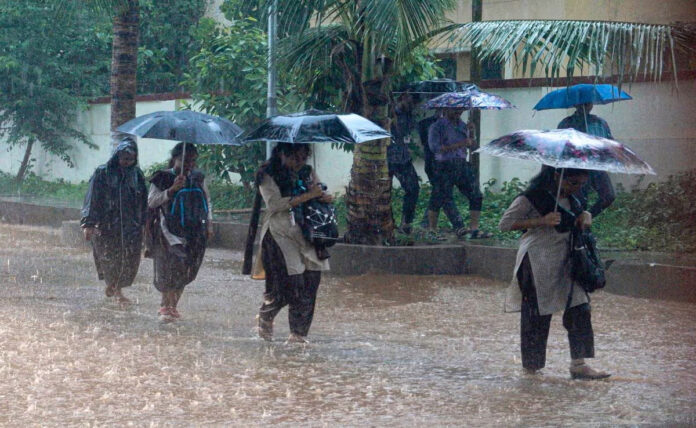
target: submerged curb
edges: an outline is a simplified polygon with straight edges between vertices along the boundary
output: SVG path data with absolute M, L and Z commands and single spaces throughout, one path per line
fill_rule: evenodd
M 435 245 L 429 246 L 395 247 L 337 244 L 330 249 L 332 270 L 330 274 L 338 276 L 350 276 L 371 273 L 385 273 L 415 275 L 454 275 L 471 274 L 506 282 L 510 281 L 516 257 L 516 249 L 491 245 L 473 244 L 467 242 L 460 245 Z M 617 259 L 607 272 L 607 292 L 634 297 L 696 303 L 696 266 L 683 266 L 667 262 L 657 263 L 642 261 Z M 215 237 L 211 246 L 242 251 L 244 247 L 248 228 L 247 224 L 220 222 L 215 224 Z M 63 221 L 61 228 L 61 237 L 64 245 L 74 247 L 87 247 L 80 232 L 78 221 Z

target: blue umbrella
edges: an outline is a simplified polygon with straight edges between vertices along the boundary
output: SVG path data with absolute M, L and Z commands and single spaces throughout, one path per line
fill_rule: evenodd
M 569 108 L 581 104 L 591 103 L 596 104 L 605 104 L 619 101 L 632 99 L 632 97 L 625 92 L 620 90 L 615 86 L 607 84 L 580 84 L 555 90 L 547 94 L 534 106 L 534 110 L 539 110 Z

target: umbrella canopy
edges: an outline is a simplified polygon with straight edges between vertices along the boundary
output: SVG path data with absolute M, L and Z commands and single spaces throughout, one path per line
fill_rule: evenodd
M 632 99 L 632 97 L 625 92 L 620 90 L 615 86 L 607 84 L 580 84 L 559 89 L 550 92 L 543 97 L 534 107 L 535 110 L 569 108 L 581 104 L 591 103 L 596 104 L 605 104 L 619 101 Z
M 357 114 L 338 114 L 316 110 L 310 110 L 302 112 L 277 116 L 267 119 L 257 128 L 244 138 L 244 142 L 259 141 L 294 143 L 362 143 L 368 141 L 386 138 L 391 138 L 391 134 L 371 121 Z
M 515 106 L 507 100 L 500 96 L 494 94 L 481 91 L 472 84 L 462 92 L 451 92 L 443 94 L 426 102 L 422 107 L 432 109 L 438 108 L 479 109 L 491 109 L 498 110 L 515 108 Z
M 179 111 L 160 111 L 137 117 L 125 123 L 117 128 L 118 131 L 136 135 L 142 138 L 149 138 L 182 141 L 198 144 L 214 144 L 241 145 L 242 143 L 239 137 L 243 132 L 241 128 L 227 119 L 189 110 L 181 110 Z
M 629 174 L 655 174 L 654 170 L 631 150 L 623 144 L 609 139 L 594 136 L 571 129 L 558 129 L 554 130 L 521 130 L 496 139 L 476 151 L 495 156 L 537 161 L 543 164 L 559 168 L 573 168 L 604 171 Z

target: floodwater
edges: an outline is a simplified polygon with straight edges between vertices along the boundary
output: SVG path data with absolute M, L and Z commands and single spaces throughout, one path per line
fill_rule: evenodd
M 158 294 L 150 284 L 151 260 L 145 260 L 135 284 L 124 293 L 136 302 L 125 308 L 103 296 L 103 286 L 97 282 L 89 252 L 61 247 L 56 229 L 0 225 L 0 413 L 1 425 L 117 425 L 332 426 L 456 426 L 668 424 L 696 425 L 696 305 L 632 298 L 602 293 L 593 296 L 593 317 L 598 358 L 592 364 L 615 374 L 609 381 L 573 381 L 569 379 L 567 342 L 559 315 L 553 320 L 546 367 L 540 375 L 524 375 L 519 364 L 518 314 L 501 314 L 503 284 L 474 277 L 367 276 L 347 278 L 326 278 L 321 287 L 309 346 L 284 344 L 288 334 L 286 310 L 276 319 L 276 339 L 269 345 L 256 337 L 253 326 L 264 283 L 239 276 L 241 253 L 216 249 L 209 250 L 198 280 L 188 288 L 180 304 L 183 320 L 166 324 L 157 321 Z

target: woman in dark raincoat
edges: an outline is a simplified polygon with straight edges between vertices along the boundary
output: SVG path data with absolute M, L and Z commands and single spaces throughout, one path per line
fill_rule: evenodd
M 109 161 L 96 169 L 90 180 L 82 211 L 81 225 L 85 239 L 92 242 L 94 258 L 99 278 L 107 283 L 105 293 L 109 297 L 114 296 L 124 303 L 129 301 L 122 293 L 121 289 L 132 285 L 140 264 L 143 234 L 147 208 L 147 193 L 144 176 L 137 164 L 138 146 L 132 138 L 126 137 L 119 143 Z
M 179 143 L 172 150 L 168 169 L 157 171 L 150 180 L 151 184 L 148 199 L 151 220 L 147 226 L 150 230 L 152 254 L 154 261 L 154 285 L 162 294 L 159 316 L 164 320 L 169 321 L 180 317 L 177 305 L 186 285 L 194 280 L 202 263 L 208 239 L 212 236 L 212 208 L 204 174 L 199 170 L 195 169 L 198 152 L 193 144 L 186 143 L 184 156 L 184 143 Z

